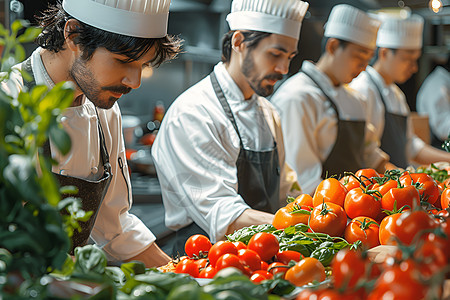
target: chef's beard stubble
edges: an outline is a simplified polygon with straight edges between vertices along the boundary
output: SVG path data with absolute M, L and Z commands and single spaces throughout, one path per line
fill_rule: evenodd
M 110 109 L 118 99 L 111 96 L 106 99 L 102 99 L 101 94 L 102 91 L 110 91 L 121 94 L 127 94 L 133 89 L 122 85 L 120 86 L 111 86 L 101 87 L 99 83 L 90 69 L 86 67 L 85 61 L 78 57 L 74 62 L 72 66 L 69 71 L 70 78 L 75 82 L 78 87 L 87 98 L 96 106 L 103 109 Z
M 265 76 L 261 78 L 258 78 L 258 72 L 255 67 L 256 65 L 253 60 L 252 51 L 254 50 L 252 49 L 246 54 L 241 68 L 241 72 L 245 75 L 250 86 L 258 96 L 266 97 L 272 94 L 274 90 L 274 86 L 272 85 L 262 86 L 262 81 L 265 79 L 269 79 L 280 80 L 284 77 L 280 74 L 270 74 Z

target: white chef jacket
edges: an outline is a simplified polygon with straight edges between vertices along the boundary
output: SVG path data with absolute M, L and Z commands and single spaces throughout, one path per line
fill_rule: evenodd
M 109 260 L 119 262 L 133 257 L 142 252 L 152 244 L 156 238 L 140 219 L 128 212 L 130 208 L 128 201 L 128 196 L 131 202 L 131 189 L 129 173 L 125 155 L 125 149 L 122 131 L 122 121 L 119 107 L 117 103 L 110 109 L 97 109 L 103 130 L 107 149 L 109 154 L 112 174 L 112 180 L 99 211 L 94 227 L 90 236 L 95 243 L 105 251 Z M 87 99 L 81 105 L 67 108 L 63 113 L 61 119 L 62 125 L 72 140 L 72 147 L 69 153 L 63 156 L 50 142 L 52 157 L 60 164 L 53 167 L 52 172 L 87 179 L 95 180 L 102 176 L 103 167 L 101 158 L 97 117 L 94 104 Z M 31 61 L 34 76 L 37 85 L 45 85 L 52 89 L 54 85 L 44 66 L 40 54 L 41 48 L 37 48 L 32 54 Z M 23 80 L 21 74 L 16 70 L 8 82 L 3 83 L 3 88 L 14 97 L 23 87 Z M 123 175 L 118 163 L 120 157 L 124 165 Z
M 385 109 L 379 93 L 374 83 L 370 79 L 367 74 L 368 72 L 376 81 L 378 86 L 382 87 L 382 91 L 388 112 L 405 116 L 411 113 L 404 94 L 396 84 L 387 85 L 379 73 L 373 68 L 369 66 L 362 73 L 350 83 L 350 86 L 364 95 L 364 99 L 367 103 L 369 113 L 368 117 L 368 121 L 373 124 L 376 130 L 376 135 L 380 141 L 383 134 L 385 122 Z M 408 117 L 407 124 L 407 133 L 406 131 L 407 141 L 406 150 L 407 160 L 411 161 L 426 144 L 414 134 L 413 127 L 411 120 Z
M 275 106 L 279 109 L 286 149 L 286 160 L 298 174 L 299 182 L 304 192 L 312 194 L 317 186 L 322 180 L 322 165 L 330 154 L 337 137 L 337 118 L 334 110 L 324 94 L 311 79 L 303 73 L 299 72 L 288 79 L 280 86 L 271 99 Z M 367 112 L 365 107 L 358 94 L 346 85 L 335 87 L 327 75 L 321 71 L 312 63 L 308 61 L 304 61 L 301 68 L 309 73 L 327 94 L 332 98 L 338 109 L 342 120 L 365 120 Z M 368 167 L 376 167 L 388 156 L 378 148 L 379 142 L 374 136 L 370 124 L 366 123 L 365 135 L 364 160 Z
M 194 222 L 207 232 L 213 243 L 223 238 L 229 225 L 249 207 L 238 193 L 238 183 L 236 162 L 241 148 L 239 138 L 236 131 L 227 117 L 213 89 L 209 75 L 179 96 L 170 107 L 165 115 L 156 139 L 152 147 L 152 153 L 161 187 L 165 211 L 166 226 L 176 231 Z M 282 133 L 280 128 L 279 117 L 273 107 L 266 99 L 255 94 L 249 100 L 245 100 L 241 91 L 229 74 L 223 64 L 219 63 L 214 67 L 215 74 L 233 113 L 245 148 L 259 151 L 272 149 L 274 145 L 274 137 L 277 143 L 280 167 L 280 206 L 285 205 L 286 196 L 296 181 L 296 174 L 285 163 L 285 158 Z
M 419 89 L 417 96 L 417 110 L 420 115 L 428 115 L 430 127 L 433 133 L 441 140 L 446 140 L 450 132 L 450 73 L 444 68 L 438 65 L 427 77 Z

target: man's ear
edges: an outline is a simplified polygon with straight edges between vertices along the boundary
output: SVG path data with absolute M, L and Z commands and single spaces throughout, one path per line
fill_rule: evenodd
M 335 38 L 329 38 L 326 43 L 325 48 L 326 52 L 333 55 L 335 53 L 339 46 L 339 40 Z
M 79 51 L 79 47 L 78 46 L 74 41 L 75 37 L 79 34 L 75 33 L 72 33 L 77 31 L 80 25 L 78 21 L 74 19 L 71 19 L 66 22 L 64 29 L 64 36 L 66 43 L 67 47 L 72 51 Z
M 242 52 L 242 51 L 244 47 L 244 43 L 243 43 L 245 38 L 241 31 L 235 31 L 231 39 L 231 45 L 233 50 L 237 52 Z

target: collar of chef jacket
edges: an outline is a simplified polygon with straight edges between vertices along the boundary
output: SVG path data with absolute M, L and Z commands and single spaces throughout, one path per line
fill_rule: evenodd
M 317 68 L 315 64 L 309 61 L 304 61 L 301 69 L 306 71 L 314 80 L 316 82 L 320 85 L 320 87 L 328 96 L 332 98 L 336 98 L 338 94 L 337 89 L 342 88 L 342 85 L 338 86 L 339 87 L 334 86 L 330 78 L 323 72 Z

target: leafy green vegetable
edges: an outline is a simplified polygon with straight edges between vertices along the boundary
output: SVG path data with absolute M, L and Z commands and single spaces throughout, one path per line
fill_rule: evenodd
M 233 234 L 226 236 L 228 240 L 233 241 L 240 241 L 246 244 L 248 244 L 248 243 L 252 236 L 259 232 L 272 232 L 276 230 L 277 229 L 270 224 L 264 224 L 262 225 L 254 225 L 247 227 L 245 227 L 234 232 Z

